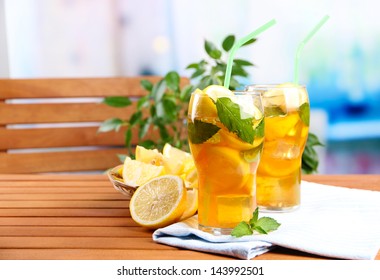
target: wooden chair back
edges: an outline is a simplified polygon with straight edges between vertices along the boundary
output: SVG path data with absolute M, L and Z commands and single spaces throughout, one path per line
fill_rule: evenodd
M 137 99 L 147 93 L 140 85 L 141 78 L 156 83 L 161 77 L 131 77 L 129 78 L 90 78 L 56 79 L 0 79 L 0 173 L 27 173 L 104 171 L 121 163 L 116 154 L 126 154 L 128 150 L 124 149 L 124 134 L 114 132 L 96 133 L 101 122 L 109 118 L 118 117 L 124 119 L 129 117 L 134 111 L 134 107 Z M 114 108 L 101 103 L 101 98 L 107 96 L 127 96 L 135 102 L 130 106 L 122 108 Z M 137 144 L 136 138 L 131 143 Z

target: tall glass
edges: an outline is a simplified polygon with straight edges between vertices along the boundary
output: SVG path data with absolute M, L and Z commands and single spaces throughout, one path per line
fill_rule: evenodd
M 230 234 L 231 230 L 241 221 L 249 221 L 256 206 L 255 190 L 255 176 L 262 150 L 264 131 L 264 118 L 260 94 L 241 92 L 234 92 L 226 96 L 221 93 L 219 97 L 210 97 L 205 91 L 197 90 L 192 94 L 188 112 L 188 131 L 190 148 L 198 174 L 198 213 L 199 229 L 215 234 Z
M 265 137 L 263 153 L 257 172 L 257 204 L 261 210 L 283 212 L 294 210 L 300 206 L 300 193 L 301 171 L 302 154 L 305 147 L 308 135 L 310 109 L 308 95 L 306 87 L 292 84 L 284 84 L 282 85 L 254 85 L 246 87 L 247 91 L 261 94 L 265 113 Z

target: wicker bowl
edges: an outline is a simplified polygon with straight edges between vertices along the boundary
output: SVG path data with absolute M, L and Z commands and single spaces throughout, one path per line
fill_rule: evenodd
M 124 167 L 122 166 L 124 165 L 119 165 L 111 169 L 107 172 L 108 177 L 112 184 L 115 189 L 121 193 L 126 196 L 130 199 L 137 188 L 138 187 L 135 187 L 129 186 L 124 183 L 122 178 L 119 173 L 120 168 Z

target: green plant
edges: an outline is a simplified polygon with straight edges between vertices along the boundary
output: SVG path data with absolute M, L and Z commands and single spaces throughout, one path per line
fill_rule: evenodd
M 235 35 L 229 35 L 222 42 L 220 47 L 205 39 L 204 48 L 208 57 L 197 62 L 189 64 L 186 69 L 191 71 L 190 80 L 191 83 L 181 88 L 180 85 L 180 77 L 178 73 L 174 71 L 169 72 L 155 84 L 153 84 L 147 80 L 141 80 L 141 86 L 147 91 L 147 95 L 141 98 L 137 101 L 136 110 L 128 119 L 124 120 L 117 118 L 108 119 L 102 123 L 98 131 L 100 132 L 113 131 L 120 131 L 120 128 L 125 127 L 125 146 L 127 147 L 129 155 L 133 157 L 132 145 L 131 142 L 133 134 L 137 134 L 139 145 L 149 148 L 155 148 L 162 149 L 165 143 L 169 143 L 174 146 L 189 152 L 185 123 L 187 115 L 187 109 L 191 94 L 196 88 L 203 89 L 210 85 L 222 85 L 224 81 L 228 55 L 235 42 Z M 304 154 L 303 155 L 302 168 L 304 173 L 312 173 L 317 171 L 318 163 L 318 157 L 313 146 L 321 144 L 316 136 L 310 133 Z M 254 64 L 246 60 L 235 58 L 233 62 L 230 84 L 230 89 L 233 90 L 242 86 L 238 79 L 250 76 L 245 68 L 254 66 Z M 108 97 L 104 99 L 104 103 L 110 106 L 119 107 L 131 106 L 132 102 L 128 97 Z M 257 39 L 252 39 L 242 46 L 244 46 L 254 43 Z M 148 135 L 149 131 L 156 133 L 158 132 L 159 137 Z

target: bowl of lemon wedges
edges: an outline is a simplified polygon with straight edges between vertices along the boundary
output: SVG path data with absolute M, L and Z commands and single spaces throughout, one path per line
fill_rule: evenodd
M 172 223 L 186 219 L 192 216 L 197 212 L 198 206 L 197 190 L 198 180 L 194 162 L 191 154 L 174 147 L 169 144 L 165 144 L 162 153 L 155 149 L 147 149 L 141 146 L 136 146 L 135 155 L 135 160 L 127 157 L 122 165 L 117 166 L 109 170 L 107 174 L 115 189 L 130 199 L 129 207 L 133 220 L 140 225 L 149 228 L 153 229 L 166 226 Z

